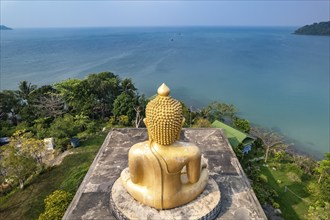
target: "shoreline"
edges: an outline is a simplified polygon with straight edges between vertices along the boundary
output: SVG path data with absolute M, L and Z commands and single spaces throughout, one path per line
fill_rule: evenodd
M 287 153 L 291 155 L 292 156 L 302 156 L 310 158 L 316 161 L 318 161 L 322 160 L 324 156 L 320 157 L 317 156 L 307 152 L 300 149 L 297 149 L 297 147 L 291 146 L 290 146 L 284 151 Z

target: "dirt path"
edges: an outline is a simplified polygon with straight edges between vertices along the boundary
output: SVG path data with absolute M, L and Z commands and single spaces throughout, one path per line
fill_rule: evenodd
M 49 162 L 50 167 L 51 166 L 55 166 L 60 165 L 64 158 L 69 155 L 74 154 L 74 152 L 70 150 L 68 150 L 64 152 L 59 155 L 55 158 Z

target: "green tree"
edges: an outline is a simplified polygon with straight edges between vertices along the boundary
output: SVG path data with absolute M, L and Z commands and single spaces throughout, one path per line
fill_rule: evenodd
M 43 161 L 43 159 L 47 152 L 46 151 L 46 147 L 43 140 L 40 140 L 33 138 L 33 136 L 31 132 L 27 132 L 27 133 L 22 134 L 19 140 L 20 144 L 21 152 L 26 155 L 33 158 L 40 166 L 42 168 L 44 164 Z
M 54 86 L 61 96 L 65 101 L 68 105 L 71 111 L 76 114 L 87 114 L 91 113 L 89 111 L 92 107 L 92 99 L 88 93 L 88 87 L 87 82 L 83 83 L 83 81 L 79 79 L 70 79 L 57 83 L 55 83 Z
M 212 122 L 215 120 L 226 121 L 226 120 L 233 121 L 235 115 L 237 110 L 236 109 L 233 104 L 228 104 L 216 102 L 213 102 L 207 106 L 204 111 L 206 112 L 206 116 L 209 121 Z
M 137 90 L 137 89 L 134 85 L 132 81 L 132 79 L 128 78 L 126 78 L 122 80 L 121 83 L 121 92 L 124 92 L 134 95 Z
M 49 94 L 56 93 L 56 91 L 52 86 L 48 85 L 44 85 L 44 86 L 34 89 L 28 96 L 27 102 L 25 102 L 23 107 L 22 108 L 19 113 L 22 119 L 22 121 L 25 121 L 32 125 L 33 125 L 35 120 L 36 120 L 41 116 L 40 109 L 37 108 L 38 103 L 39 104 L 43 105 L 40 102 L 41 99 Z
M 308 219 L 319 219 L 321 220 L 330 219 L 330 152 L 329 152 L 325 154 L 325 159 L 321 160 L 323 161 L 318 162 L 318 166 L 315 169 L 316 172 L 318 176 L 317 176 L 316 180 L 309 183 L 308 188 L 309 191 L 313 196 L 312 202 L 309 207 L 308 212 Z
M 29 94 L 29 98 L 28 100 L 29 104 L 35 104 L 34 102 L 38 100 L 41 97 L 46 95 L 47 94 L 53 93 L 57 93 L 57 91 L 53 86 L 49 85 L 45 85 L 43 86 L 42 86 L 33 90 L 34 91 Z
M 100 115 L 103 120 L 105 116 L 110 116 L 112 110 L 114 101 L 119 94 L 121 89 L 120 86 L 120 80 L 118 76 L 110 72 L 101 72 L 103 73 L 89 75 L 86 80 L 90 93 L 93 99 L 93 111 Z
M 239 118 L 235 118 L 234 121 L 233 126 L 234 124 L 234 128 L 236 128 L 240 130 L 245 133 L 249 133 L 250 129 L 250 124 L 248 120 Z
M 13 134 L 15 130 L 15 126 L 14 126 L 10 123 L 5 120 L 4 120 L 0 118 L 0 137 L 9 137 Z
M 21 153 L 17 147 L 10 144 L 11 145 L 6 145 L 4 150 L 1 152 L 1 156 L 0 165 L 2 175 L 4 175 L 6 180 L 13 180 L 18 183 L 19 183 L 20 188 L 23 188 L 25 182 L 27 178 L 33 174 L 36 170 L 36 165 L 33 159 L 27 155 Z
M 103 73 L 89 75 L 86 79 L 83 80 L 71 79 L 58 83 L 54 85 L 69 106 L 70 110 L 75 114 L 89 115 L 92 118 L 103 118 L 110 116 L 113 106 L 114 101 L 120 93 L 122 89 L 120 85 L 120 80 L 118 76 L 110 72 L 101 72 Z M 128 89 L 130 87 L 127 85 Z
M 136 96 L 127 92 L 124 91 L 118 96 L 114 102 L 113 113 L 116 118 L 122 115 L 126 115 L 128 117 L 129 125 L 131 125 L 135 118 L 136 114 L 135 107 L 138 106 L 138 100 Z
M 46 118 L 41 117 L 33 121 L 33 127 L 30 129 L 35 133 L 37 138 L 40 139 L 46 138 L 48 135 L 48 130 L 53 120 L 49 117 L 44 117 Z
M 19 111 L 19 115 L 21 119 L 21 121 L 23 121 L 30 124 L 35 118 L 35 112 L 33 108 L 32 108 L 30 104 L 31 102 L 31 98 L 33 93 L 37 88 L 37 86 L 35 85 L 30 85 L 32 84 L 26 81 L 21 81 L 19 84 L 19 89 L 17 92 L 18 97 L 20 100 L 21 107 Z
M 49 134 L 50 136 L 55 138 L 55 143 L 57 148 L 61 148 L 62 150 L 66 150 L 70 142 L 70 138 L 75 137 L 73 136 L 77 135 L 80 130 L 80 125 L 76 123 L 74 116 L 73 116 L 69 114 L 66 114 L 62 116 L 55 119 L 51 125 L 49 129 Z
M 180 101 L 180 102 L 182 106 L 182 112 L 183 116 L 185 119 L 184 125 L 182 126 L 186 127 L 190 127 L 192 126 L 191 124 L 193 119 L 192 118 L 192 114 L 191 110 L 187 108 L 187 107 L 184 103 Z
M 45 211 L 39 215 L 39 216 L 38 220 L 61 220 L 73 197 L 73 195 L 72 194 L 62 190 L 57 190 L 45 198 L 44 202 L 45 206 Z
M 79 128 L 79 131 L 83 131 L 87 129 L 88 129 L 88 125 L 92 123 L 88 116 L 82 115 L 75 115 L 74 117 L 74 121 L 75 125 Z
M 321 181 L 323 177 L 330 178 L 330 152 L 328 152 L 327 154 L 326 152 L 325 159 L 321 161 L 320 160 L 319 166 L 315 169 L 319 174 L 318 183 L 321 183 Z M 329 187 L 330 189 L 330 186 Z
M 20 100 L 16 91 L 9 90 L 5 90 L 0 92 L 0 110 L 2 118 L 2 120 L 9 118 L 14 126 L 18 124 L 18 114 L 22 106 L 21 104 L 21 100 Z

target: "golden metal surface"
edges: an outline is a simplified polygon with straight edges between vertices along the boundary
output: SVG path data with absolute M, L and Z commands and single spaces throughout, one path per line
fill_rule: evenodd
M 201 158 L 201 153 L 198 147 L 192 143 L 178 141 L 180 136 L 180 132 L 184 122 L 181 103 L 169 96 L 170 90 L 164 83 L 158 89 L 158 96 L 149 102 L 146 109 L 146 117 L 144 121 L 148 129 L 149 141 L 138 143 L 132 146 L 128 154 L 129 164 L 129 169 L 125 169 L 121 174 L 121 179 L 124 186 L 132 197 L 144 204 L 159 209 L 170 209 L 188 203 L 202 193 L 208 181 L 208 172 L 205 164 Z

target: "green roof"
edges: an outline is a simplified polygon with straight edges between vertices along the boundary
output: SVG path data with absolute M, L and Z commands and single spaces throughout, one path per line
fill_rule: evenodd
M 228 140 L 232 146 L 233 147 L 237 147 L 241 142 L 243 145 L 244 146 L 252 144 L 255 140 L 254 138 L 230 126 L 217 120 L 216 120 L 212 123 L 212 127 L 217 128 L 221 128 L 223 129 L 225 134 L 228 139 Z

